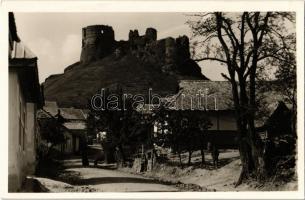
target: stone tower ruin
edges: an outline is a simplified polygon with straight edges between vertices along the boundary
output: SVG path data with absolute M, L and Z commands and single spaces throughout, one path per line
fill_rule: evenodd
M 88 62 L 97 60 L 106 56 L 113 52 L 114 50 L 115 41 L 113 28 L 111 26 L 103 25 L 91 25 L 93 26 L 88 26 L 82 29 L 82 49 L 80 61 L 83 63 L 88 63 Z

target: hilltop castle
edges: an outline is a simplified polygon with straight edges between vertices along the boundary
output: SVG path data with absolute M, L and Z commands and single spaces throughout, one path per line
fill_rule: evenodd
M 147 28 L 144 35 L 139 35 L 138 30 L 130 30 L 128 41 L 116 41 L 114 31 L 111 26 L 103 25 L 91 25 L 93 26 L 88 26 L 82 29 L 82 50 L 80 60 L 80 62 L 84 64 L 101 59 L 113 53 L 117 56 L 123 55 L 129 52 L 143 60 L 158 60 L 158 64 L 162 64 L 162 71 L 168 71 L 175 70 L 176 66 L 182 64 L 190 59 L 189 44 L 189 39 L 186 35 L 176 38 L 168 37 L 157 41 L 157 30 L 153 28 Z
M 179 86 L 178 84 L 179 80 L 208 80 L 201 72 L 200 66 L 190 57 L 189 44 L 189 38 L 186 36 L 181 36 L 177 38 L 169 37 L 157 40 L 157 30 L 153 28 L 147 28 L 144 35 L 140 35 L 138 30 L 129 30 L 128 40 L 115 41 L 115 32 L 111 26 L 103 25 L 93 25 L 82 28 L 82 49 L 79 61 L 66 67 L 63 74 L 55 74 L 50 76 L 45 80 L 44 87 L 45 99 L 49 101 L 56 101 L 61 106 L 83 108 L 87 106 L 89 98 L 102 88 L 110 88 L 116 85 L 120 86 L 123 92 L 130 94 L 147 94 L 150 88 L 157 94 L 163 96 L 176 93 Z

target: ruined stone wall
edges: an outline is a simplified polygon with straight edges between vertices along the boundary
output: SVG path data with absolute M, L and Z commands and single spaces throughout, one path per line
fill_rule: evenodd
M 185 60 L 190 59 L 190 51 L 189 38 L 186 36 L 184 35 L 177 38 L 176 39 L 176 54 L 177 62 L 180 64 L 182 64 Z
M 176 62 L 177 53 L 176 49 L 177 51 L 175 39 L 171 37 L 169 37 L 165 39 L 165 64 L 172 64 Z
M 128 41 L 115 41 L 113 27 L 102 25 L 96 25 L 83 28 L 82 50 L 81 57 L 81 62 L 86 63 L 97 60 L 114 53 L 117 58 L 124 54 L 131 53 L 137 57 L 145 61 L 154 61 L 159 63 L 163 71 L 171 71 L 176 69 L 176 65 L 183 64 L 184 60 L 190 59 L 189 44 L 189 40 L 187 36 L 183 36 L 176 38 L 169 37 L 161 40 L 157 40 L 157 30 L 153 28 L 147 28 L 144 35 L 139 35 L 138 30 L 130 30 Z
M 180 64 L 185 60 L 190 59 L 189 44 L 189 39 L 186 35 L 176 38 L 169 37 L 164 39 L 157 40 L 157 33 L 156 29 L 152 28 L 147 28 L 144 36 L 140 36 L 137 30 L 131 30 L 129 33 L 129 37 L 130 49 L 139 57 L 152 57 L 156 59 L 163 65 L 168 68 L 173 68 L 173 65 Z

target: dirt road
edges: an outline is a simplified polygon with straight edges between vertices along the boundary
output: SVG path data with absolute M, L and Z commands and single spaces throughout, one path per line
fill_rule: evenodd
M 119 171 L 114 168 L 114 166 L 108 165 L 99 165 L 97 169 L 93 167 L 83 168 L 81 165 L 80 159 L 68 159 L 70 160 L 65 160 L 64 164 L 67 168 L 60 178 L 60 181 L 51 180 L 40 178 L 39 181 L 47 188 L 52 192 L 175 192 L 179 190 L 176 187 L 162 184 L 158 181 L 137 175 Z

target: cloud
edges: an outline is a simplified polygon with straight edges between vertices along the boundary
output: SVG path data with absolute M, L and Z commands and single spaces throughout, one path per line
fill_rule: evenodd
M 38 68 L 40 80 L 40 82 L 43 82 L 46 77 L 52 74 L 54 69 L 57 71 L 59 70 L 53 67 L 56 66 L 56 57 L 57 55 L 55 54 L 56 50 L 56 46 L 49 39 L 42 37 L 38 38 L 36 38 L 29 41 L 26 41 L 26 44 L 37 57 L 38 59 Z
M 65 66 L 66 67 L 78 61 L 79 61 L 80 57 L 81 49 L 81 36 L 77 34 L 70 34 L 65 37 L 64 41 L 61 46 L 61 59 L 62 61 L 61 66 Z
M 34 40 L 36 41 L 32 41 L 27 44 L 34 53 L 34 54 L 38 56 L 38 58 L 42 56 L 46 56 L 49 55 L 50 57 L 50 50 L 54 49 L 54 47 L 52 43 L 49 39 L 43 38 L 38 38 Z
M 187 25 L 183 24 L 184 25 L 174 26 L 176 27 L 171 27 L 159 33 L 158 36 L 159 39 L 167 37 L 177 37 L 183 34 L 180 33 L 186 34 L 184 35 L 189 35 L 189 29 Z
M 48 38 L 41 37 L 27 42 L 27 46 L 31 49 L 38 58 L 38 66 L 39 72 L 40 82 L 44 82 L 45 78 L 53 74 L 63 73 L 64 69 L 69 65 L 75 62 L 79 61 L 80 54 L 81 48 L 81 37 L 76 34 L 69 34 L 60 42 L 54 43 Z
M 45 38 L 40 38 L 36 39 L 36 41 L 31 43 L 31 50 L 37 55 L 38 59 L 38 66 L 39 70 L 40 82 L 44 82 L 46 78 L 53 74 L 63 73 L 64 69 L 68 66 L 78 61 L 80 56 L 81 46 L 80 41 L 81 43 L 81 37 L 76 34 L 69 34 L 62 40 L 58 43 L 53 43 L 49 40 Z

